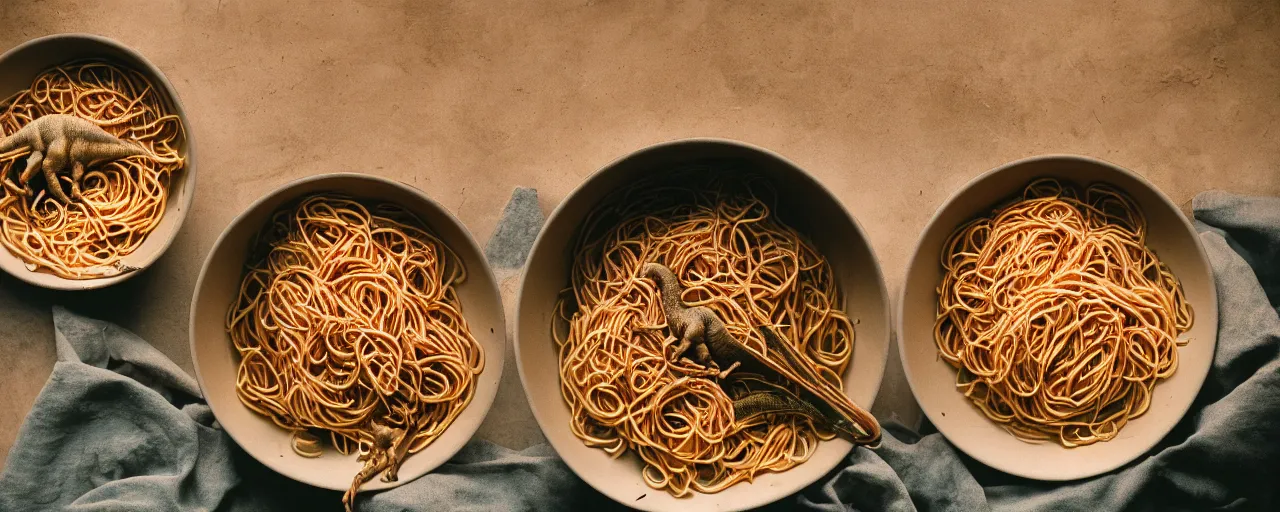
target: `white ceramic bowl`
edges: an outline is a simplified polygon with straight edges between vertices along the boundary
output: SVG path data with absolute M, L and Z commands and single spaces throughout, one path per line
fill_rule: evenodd
M 38 74 L 53 66 L 80 59 L 99 58 L 122 64 L 142 73 L 160 90 L 171 112 L 179 118 L 185 130 L 185 144 L 178 150 L 185 160 L 184 168 L 171 178 L 168 201 L 161 221 L 136 251 L 128 257 L 129 264 L 145 269 L 154 263 L 167 249 L 177 235 L 194 196 L 196 168 L 194 142 L 189 120 L 174 88 L 161 71 L 137 52 L 112 39 L 89 34 L 57 34 L 30 40 L 0 55 L 0 98 L 27 88 Z M 80 280 L 63 278 L 41 270 L 29 271 L 23 260 L 0 247 L 0 269 L 32 285 L 58 290 L 83 290 L 101 288 L 127 280 L 144 270 L 129 272 L 110 277 Z
M 779 209 L 791 226 L 807 236 L 827 258 L 846 297 L 846 311 L 856 323 L 854 355 L 844 376 L 846 393 L 859 405 L 869 411 L 883 377 L 889 342 L 889 307 L 881 270 L 864 233 L 840 201 L 810 175 L 776 154 L 740 143 L 719 140 L 699 139 L 658 144 L 627 156 L 596 172 L 571 193 L 551 215 L 529 256 L 518 302 L 515 348 L 518 369 L 534 415 L 549 442 L 574 472 L 597 490 L 624 505 L 645 510 L 739 510 L 761 506 L 794 493 L 826 474 L 848 454 L 852 445 L 841 438 L 823 443 L 809 461 L 785 472 L 761 474 L 751 483 L 741 483 L 715 494 L 698 494 L 681 498 L 648 487 L 641 478 L 642 463 L 633 453 L 614 460 L 601 449 L 588 447 L 569 431 L 570 411 L 560 395 L 557 350 L 551 334 L 554 307 L 559 292 L 568 285 L 573 243 L 585 216 L 610 192 L 627 186 L 652 171 L 708 159 L 735 159 L 762 173 L 778 189 Z
M 453 456 L 474 434 L 492 404 L 501 378 L 506 345 L 504 316 L 498 288 L 481 250 L 465 227 L 443 207 L 408 185 L 382 178 L 357 174 L 325 174 L 291 182 L 261 198 L 231 222 L 215 243 L 202 268 L 191 305 L 190 340 L 193 361 L 203 394 L 219 423 L 245 451 L 271 469 L 303 483 L 334 490 L 346 490 L 362 465 L 354 455 L 343 456 L 327 445 L 320 458 L 303 458 L 292 451 L 289 433 L 243 405 L 235 391 L 235 378 L 239 357 L 224 326 L 226 313 L 238 293 L 251 239 L 277 209 L 291 201 L 316 192 L 337 192 L 355 197 L 394 203 L 417 215 L 444 243 L 456 252 L 467 270 L 467 279 L 457 287 L 463 314 L 485 354 L 485 366 L 478 378 L 472 401 L 439 438 L 422 451 L 406 458 L 397 482 L 385 483 L 376 477 L 360 488 L 365 491 L 395 487 L 426 474 Z
M 1109 163 L 1079 156 L 1046 156 L 1017 161 L 980 175 L 954 194 L 939 208 L 921 236 L 911 260 L 899 302 L 898 325 L 900 356 L 910 387 L 926 416 L 951 443 L 978 461 L 1007 473 L 1040 480 L 1071 480 L 1100 474 L 1128 463 L 1154 447 L 1186 413 L 1204 381 L 1213 358 L 1217 329 L 1217 298 L 1209 263 L 1192 225 L 1175 204 L 1139 175 Z M 1136 201 L 1148 220 L 1148 245 L 1180 280 L 1195 315 L 1193 328 L 1180 338 L 1190 342 L 1179 349 L 1179 365 L 1174 376 L 1156 385 L 1150 409 L 1142 416 L 1129 422 L 1114 440 L 1069 449 L 1052 442 L 1034 444 L 1021 441 L 984 416 L 955 386 L 956 370 L 940 358 L 933 335 L 937 303 L 936 289 L 942 278 L 940 255 L 946 239 L 957 227 L 976 216 L 989 214 L 994 205 L 1020 194 L 1028 183 L 1040 177 L 1051 177 L 1080 186 L 1102 181 L 1125 191 Z

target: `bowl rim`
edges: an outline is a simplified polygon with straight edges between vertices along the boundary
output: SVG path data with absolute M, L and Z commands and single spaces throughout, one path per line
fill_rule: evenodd
M 886 333 L 884 357 L 872 364 L 877 371 L 872 397 L 866 404 L 857 404 L 869 412 L 882 388 L 893 341 L 893 308 L 881 264 L 870 238 L 856 217 L 843 201 L 814 175 L 794 162 L 771 150 L 745 142 L 726 138 L 710 137 L 691 137 L 666 140 L 638 148 L 613 159 L 580 181 L 560 202 L 544 222 L 530 250 L 529 259 L 543 243 L 548 227 L 562 215 L 571 198 L 624 162 L 648 153 L 681 146 L 720 146 L 755 152 L 784 164 L 800 177 L 809 181 L 833 200 L 850 223 L 868 252 L 874 279 L 879 283 L 879 299 L 884 306 L 882 313 Z M 521 325 L 526 315 L 523 299 L 529 279 L 527 258 L 516 297 L 514 333 L 512 341 L 518 374 L 528 404 L 541 431 L 549 427 L 549 420 L 531 394 L 532 385 L 541 384 L 530 382 L 521 353 Z M 740 510 L 756 508 L 778 501 L 811 485 L 813 481 L 797 486 L 778 486 L 775 491 L 761 491 L 756 499 L 744 499 L 723 510 Z M 547 437 L 548 444 L 572 471 L 589 486 L 618 503 L 631 508 L 638 506 L 635 502 L 596 487 L 592 482 L 589 469 L 580 461 L 564 457 L 553 438 Z M 846 443 L 843 454 L 816 474 L 815 480 L 820 479 L 841 463 L 857 447 Z M 565 407 L 561 400 L 556 402 L 557 406 Z M 816 464 L 811 459 L 804 464 Z M 641 509 L 654 510 L 647 506 Z
M 920 233 L 907 263 L 907 273 L 920 255 L 926 234 L 940 221 L 943 210 L 970 191 L 976 183 L 1007 170 L 1038 162 L 1057 161 L 1099 166 L 1131 178 L 1154 193 L 1165 206 L 1177 213 L 1178 222 L 1193 242 L 1196 258 L 1201 261 L 1210 272 L 1209 292 L 1205 302 L 1211 306 L 1211 311 L 1197 312 L 1197 318 L 1212 318 L 1215 328 L 1209 340 L 1216 352 L 1218 319 L 1218 295 L 1208 255 L 1191 221 L 1167 195 L 1139 173 L 1105 160 L 1089 156 L 1066 153 L 1051 153 L 1022 158 L 999 165 L 979 174 L 951 192 L 945 200 L 938 205 Z M 903 339 L 908 275 L 904 277 L 896 298 L 894 326 L 898 335 L 898 350 L 906 381 L 918 406 L 926 417 L 952 446 L 990 468 L 1012 475 L 1042 481 L 1056 481 L 1061 482 L 1085 479 L 1114 470 L 1142 457 L 1163 440 L 1185 416 L 1194 403 L 1194 399 L 1186 402 L 1177 415 L 1177 420 L 1168 423 L 1159 436 L 1154 436 L 1133 458 L 1087 471 L 1063 472 L 1060 477 L 1048 477 L 1011 468 L 984 453 L 971 451 L 953 442 L 935 417 L 936 413 L 921 405 L 906 346 L 907 342 Z M 1203 371 L 1192 376 L 1200 381 L 1197 390 L 1201 388 L 1212 366 L 1210 362 Z
M 196 348 L 197 338 L 195 326 L 197 314 L 198 297 L 206 279 L 207 273 L 217 248 L 223 244 L 234 227 L 244 222 L 249 214 L 284 192 L 308 183 L 341 179 L 365 180 L 400 189 L 411 194 L 441 213 L 446 221 L 452 223 L 463 233 L 466 244 L 480 256 L 482 271 L 489 279 L 490 286 L 483 292 L 497 299 L 495 325 L 506 326 L 505 310 L 501 306 L 501 292 L 494 274 L 473 234 L 453 213 L 423 191 L 404 182 L 376 175 L 352 172 L 334 172 L 306 176 L 282 184 L 263 194 L 243 209 L 226 225 L 206 254 L 193 290 L 188 315 L 188 343 L 197 382 L 201 393 L 216 420 L 219 409 L 203 395 L 207 387 Z M 421 474 L 406 479 L 404 471 L 396 482 L 384 483 L 373 479 L 382 485 L 372 489 L 362 486 L 362 490 L 385 490 L 403 485 L 433 472 L 451 459 L 471 441 L 492 410 L 505 366 L 505 357 L 490 357 L 486 354 L 484 372 L 495 372 L 496 378 L 493 386 L 482 396 L 478 391 L 467 408 L 483 405 L 475 424 L 456 447 L 433 443 L 423 451 L 431 450 L 443 455 L 441 463 L 426 468 Z M 314 487 L 342 491 L 309 478 L 297 476 L 270 457 L 260 458 L 252 451 L 224 424 L 222 429 L 247 454 L 280 475 Z M 511 343 L 504 329 L 495 331 L 503 355 Z M 468 275 L 478 272 L 473 268 L 467 268 Z M 452 423 L 446 430 L 456 427 Z
M 152 254 L 142 260 L 142 269 L 109 277 L 79 280 L 63 278 L 52 274 L 42 274 L 54 280 L 49 282 L 43 282 L 31 276 L 32 272 L 13 272 L 6 268 L 5 272 L 27 284 L 46 289 L 70 291 L 84 291 L 104 288 L 126 281 L 151 268 L 170 248 L 180 232 L 193 203 L 197 181 L 196 170 L 196 144 L 190 120 L 176 89 L 163 71 L 140 52 L 115 39 L 93 33 L 68 32 L 47 35 L 30 39 L 11 48 L 0 55 L 0 63 L 7 61 L 14 55 L 32 47 L 55 41 L 79 40 L 106 47 L 128 55 L 142 65 L 142 71 L 157 82 L 160 88 L 164 90 L 172 104 L 173 112 L 181 122 L 185 138 L 185 162 L 182 171 L 183 193 L 173 205 L 165 208 L 166 216 L 176 211 L 178 215 L 174 227 Z M 155 235 L 154 230 L 148 237 Z

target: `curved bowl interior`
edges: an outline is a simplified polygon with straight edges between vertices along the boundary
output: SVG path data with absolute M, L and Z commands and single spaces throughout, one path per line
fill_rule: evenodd
M 602 169 L 577 188 L 552 214 L 529 256 L 518 304 L 515 355 L 529 403 L 543 432 L 569 467 L 594 488 L 626 506 L 649 510 L 739 510 L 764 505 L 801 489 L 832 469 L 851 450 L 851 444 L 839 438 L 822 444 L 809 461 L 782 473 L 761 474 L 753 483 L 741 483 L 716 494 L 698 494 L 678 499 L 649 487 L 642 481 L 640 459 L 629 453 L 615 461 L 602 450 L 588 447 L 569 431 L 570 412 L 559 391 L 558 356 L 551 332 L 557 295 L 568 284 L 573 255 L 572 246 L 585 216 L 608 194 L 651 172 L 699 161 L 733 159 L 761 173 L 776 186 L 779 197 L 778 214 L 811 240 L 827 258 L 846 297 L 846 309 L 855 323 L 855 349 L 845 377 L 845 390 L 855 403 L 869 410 L 884 374 L 889 337 L 888 302 L 879 265 L 862 231 L 841 203 L 814 179 L 784 159 L 766 151 L 727 141 L 693 140 L 658 145 L 633 154 Z
M 39 73 L 51 67 L 74 60 L 93 58 L 104 59 L 127 66 L 140 72 L 161 90 L 168 107 L 181 121 L 185 131 L 184 146 L 178 149 L 186 160 L 183 170 L 171 178 L 168 202 L 161 222 L 134 253 L 128 257 L 129 264 L 145 269 L 155 262 L 171 244 L 179 230 L 194 197 L 195 167 L 191 126 L 176 92 L 163 73 L 137 52 L 113 40 L 97 36 L 78 34 L 62 34 L 31 40 L 0 56 L 0 97 L 5 97 L 27 88 Z M 31 284 L 49 289 L 77 290 L 101 288 L 123 281 L 141 272 L 136 271 L 106 278 L 82 280 L 67 279 L 42 271 L 29 271 L 22 260 L 7 250 L 0 249 L 0 268 L 12 275 Z
M 940 207 L 922 235 L 910 263 L 899 306 L 900 355 L 910 387 L 927 417 L 948 440 L 967 454 L 989 466 L 1014 475 L 1043 480 L 1070 480 L 1096 475 L 1124 465 L 1151 449 L 1183 417 L 1202 385 L 1213 357 L 1217 330 L 1216 292 L 1207 258 L 1190 223 L 1170 200 L 1138 175 L 1108 163 L 1080 157 L 1052 156 L 1015 162 L 989 172 L 971 181 Z M 1179 349 L 1179 367 L 1172 377 L 1156 385 L 1149 412 L 1127 424 L 1114 440 L 1068 449 L 1054 443 L 1028 443 L 1017 439 L 982 414 L 955 386 L 956 371 L 939 357 L 933 334 L 937 303 L 936 288 L 943 276 L 939 259 L 946 238 L 963 223 L 979 215 L 989 214 L 994 205 L 1019 194 L 1032 179 L 1049 176 L 1081 186 L 1096 182 L 1106 182 L 1128 193 L 1138 203 L 1148 222 L 1148 245 L 1180 280 L 1196 316 L 1191 330 L 1180 337 L 1190 342 Z
M 307 459 L 293 453 L 288 432 L 243 405 L 237 396 L 235 386 L 238 356 L 225 329 L 225 314 L 238 293 L 250 240 L 281 205 L 315 192 L 337 192 L 360 198 L 392 202 L 414 213 L 463 260 L 468 277 L 457 289 L 463 313 L 475 338 L 484 350 L 486 366 L 478 377 L 474 399 L 443 434 L 423 451 L 406 458 L 397 482 L 385 483 L 376 478 L 360 488 L 371 490 L 393 487 L 415 479 L 445 462 L 471 438 L 492 404 L 501 377 L 506 341 L 502 305 L 496 282 L 480 250 L 465 227 L 446 210 L 419 191 L 400 183 L 370 176 L 350 174 L 328 174 L 292 182 L 258 200 L 227 227 L 210 252 L 201 272 L 191 306 L 190 333 L 192 356 L 201 388 L 219 423 L 246 452 L 275 471 L 299 481 L 322 488 L 346 490 L 362 465 L 353 454 L 345 457 L 326 445 L 323 457 Z

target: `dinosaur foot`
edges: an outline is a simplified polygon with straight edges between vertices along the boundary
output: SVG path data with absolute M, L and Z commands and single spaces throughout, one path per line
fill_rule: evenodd
M 724 370 L 717 373 L 717 377 L 722 380 L 727 378 L 731 373 L 741 365 L 741 361 L 735 361 L 730 367 Z

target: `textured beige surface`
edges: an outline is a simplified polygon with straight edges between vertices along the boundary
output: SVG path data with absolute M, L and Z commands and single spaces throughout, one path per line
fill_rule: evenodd
M 107 291 L 73 294 L 43 292 L 0 277 L 0 455 L 4 454 L 54 362 L 50 305 L 56 303 L 130 327 L 189 370 L 187 307 L 202 258 L 226 223 L 260 194 L 289 180 L 324 171 L 358 171 L 399 178 L 421 188 L 459 216 L 482 242 L 488 239 L 513 186 L 536 187 L 547 212 L 587 174 L 620 155 L 655 142 L 694 135 L 735 138 L 775 150 L 822 178 L 862 222 L 883 264 L 890 290 L 897 288 L 916 237 L 937 205 L 952 191 L 982 171 L 1016 158 L 1048 152 L 1076 152 L 1111 160 L 1146 176 L 1181 205 L 1204 188 L 1280 195 L 1280 4 L 1274 0 L 1046 1 L 957 2 L 772 0 L 759 2 L 331 1 L 294 2 L 245 0 L 97 2 L 99 1 L 0 1 L 0 47 L 8 48 L 34 36 L 80 30 L 114 37 L 142 52 L 174 82 L 189 112 L 202 166 L 194 207 L 172 249 L 148 273 Z M 511 365 L 482 435 L 514 447 L 538 440 Z M 893 358 L 876 410 L 909 412 L 911 398 Z

